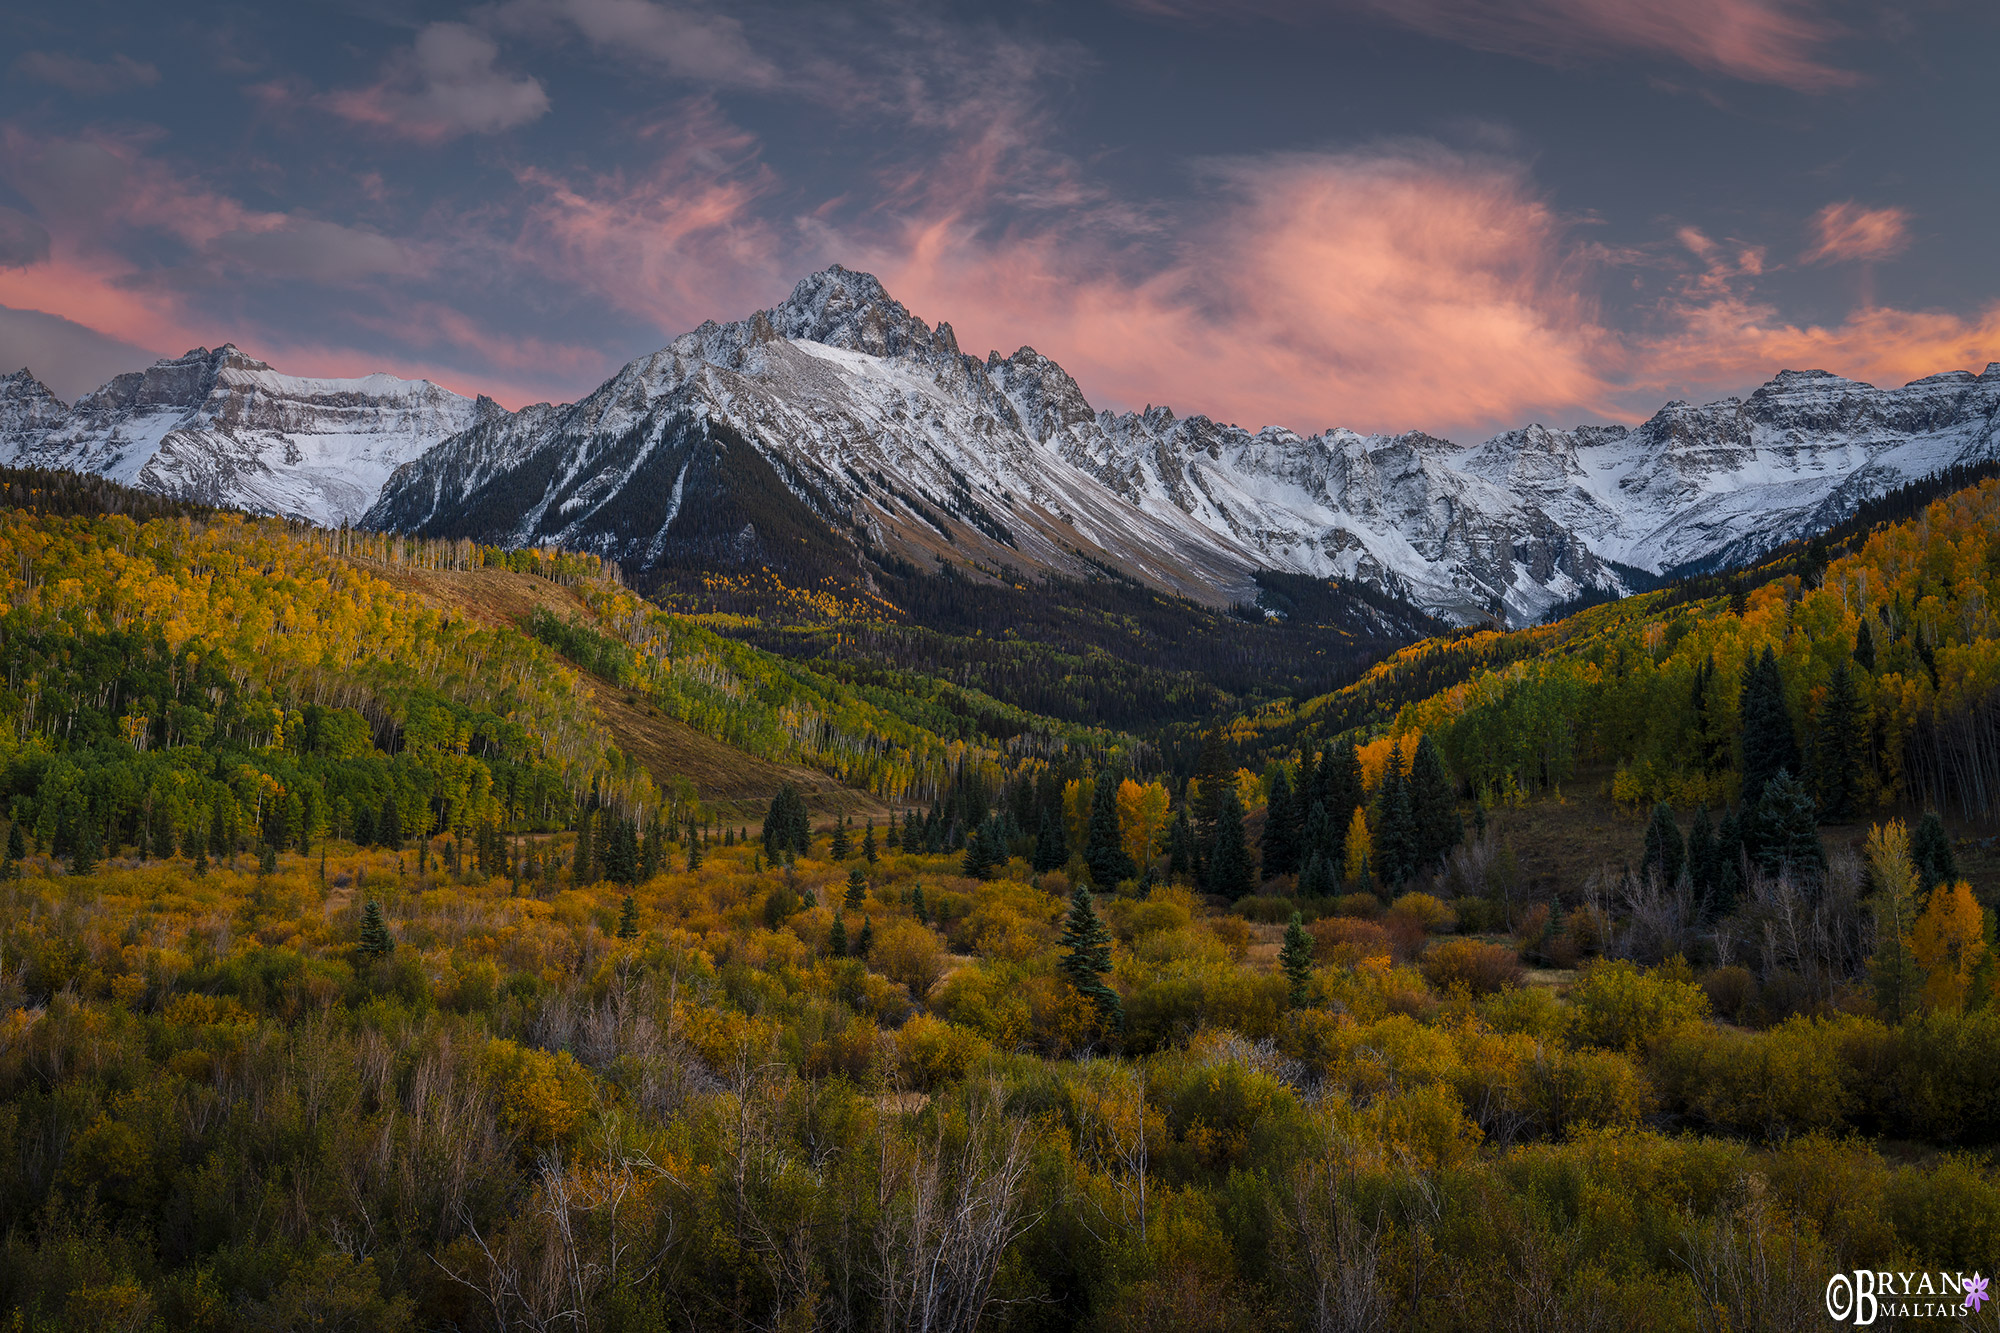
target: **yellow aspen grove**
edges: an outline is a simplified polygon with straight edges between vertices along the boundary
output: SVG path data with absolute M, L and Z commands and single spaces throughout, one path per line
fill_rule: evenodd
M 1934 889 L 1912 932 L 1911 948 L 1917 964 L 1924 972 L 1923 999 L 1931 1009 L 1957 1013 L 1965 1007 L 1974 974 L 1987 949 L 1984 915 L 1968 882 L 1961 881 Z
M 1356 806 L 1348 825 L 1345 856 L 1345 870 L 1347 882 L 1358 890 L 1366 889 L 1372 862 L 1372 842 L 1364 808 Z
M 1169 824 L 1170 794 L 1164 785 L 1157 782 L 1140 784 L 1128 778 L 1121 782 L 1116 799 L 1123 849 L 1136 865 L 1143 868 L 1159 853 Z

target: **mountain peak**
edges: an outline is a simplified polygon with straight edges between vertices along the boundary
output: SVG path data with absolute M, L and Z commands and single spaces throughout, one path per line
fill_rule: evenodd
M 802 279 L 788 299 L 769 312 L 770 323 L 782 337 L 816 342 L 881 357 L 919 356 L 940 351 L 956 354 L 955 338 L 939 339 L 930 327 L 893 298 L 874 275 L 835 265 Z

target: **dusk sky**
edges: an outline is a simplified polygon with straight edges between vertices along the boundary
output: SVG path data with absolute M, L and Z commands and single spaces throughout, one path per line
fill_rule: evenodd
M 0 81 L 0 374 L 26 364 L 67 399 L 158 356 L 229 341 L 291 373 L 420 375 L 515 406 L 584 395 L 620 365 L 710 318 L 730 320 L 781 300 L 801 276 L 834 262 L 872 271 L 920 317 L 951 322 L 967 352 L 1031 344 L 1069 368 L 1095 406 L 1169 405 L 1254 427 L 1424 429 L 1468 440 L 1509 425 L 1638 419 L 1666 400 L 1746 392 L 1781 368 L 1820 368 L 1886 385 L 2000 359 L 1999 8 L 1988 1 L 1887 6 L 1800 0 L 1125 0 L 1125 4 L 666 4 L 648 0 L 513 0 L 473 5 L 5 3 Z

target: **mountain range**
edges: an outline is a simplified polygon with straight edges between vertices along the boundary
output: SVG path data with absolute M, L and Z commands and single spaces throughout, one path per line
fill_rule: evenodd
M 1667 405 L 1640 426 L 1525 427 L 1471 446 L 1428 435 L 1242 428 L 1157 407 L 1124 413 L 1092 409 L 1071 375 L 1031 348 L 979 358 L 962 353 L 950 324 L 927 325 L 867 274 L 834 267 L 803 280 L 784 303 L 728 324 L 709 322 L 623 369 L 579 403 L 507 410 L 419 381 L 285 377 L 231 347 L 196 352 L 117 379 L 67 409 L 25 371 L 0 380 L 0 457 L 90 471 L 189 498 L 413 533 L 588 549 L 616 559 L 639 586 L 745 571 L 872 589 L 880 578 L 943 569 L 1005 583 L 1040 574 L 1126 578 L 1217 607 L 1255 601 L 1261 572 L 1350 580 L 1407 600 L 1447 620 L 1527 622 L 1585 589 L 1621 590 L 1640 576 L 1729 566 L 1841 520 L 1867 499 L 1943 468 L 2000 457 L 2000 363 L 1884 390 L 1819 371 L 1783 372 L 1746 398 Z

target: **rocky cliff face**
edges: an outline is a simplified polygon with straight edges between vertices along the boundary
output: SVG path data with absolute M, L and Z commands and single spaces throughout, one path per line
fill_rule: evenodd
M 0 382 L 0 444 L 16 464 L 97 472 L 128 484 L 201 501 L 337 524 L 360 517 L 395 468 L 500 409 L 488 400 L 474 401 L 430 383 L 377 375 L 345 380 L 287 376 L 227 345 L 213 350 L 202 348 L 115 379 L 64 410 L 26 371 Z

